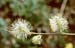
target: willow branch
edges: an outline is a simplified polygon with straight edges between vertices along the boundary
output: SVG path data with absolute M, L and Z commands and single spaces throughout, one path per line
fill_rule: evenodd
M 37 34 L 44 35 L 75 35 L 75 33 L 30 33 L 32 34 L 39 35 Z

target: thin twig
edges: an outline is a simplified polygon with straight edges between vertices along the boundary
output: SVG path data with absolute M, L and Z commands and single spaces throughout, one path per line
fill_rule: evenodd
M 68 0 L 64 0 L 61 6 L 60 12 L 62 17 L 62 15 L 63 15 L 65 7 L 66 7 L 66 4 Z
M 43 35 L 75 35 L 75 33 L 31 33 L 36 35 L 38 34 Z

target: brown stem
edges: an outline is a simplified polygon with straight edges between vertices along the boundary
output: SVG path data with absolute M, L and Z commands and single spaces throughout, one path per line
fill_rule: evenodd
M 32 32 L 31 34 L 32 34 L 39 35 L 37 34 L 44 35 L 75 35 L 75 33 L 36 33 Z

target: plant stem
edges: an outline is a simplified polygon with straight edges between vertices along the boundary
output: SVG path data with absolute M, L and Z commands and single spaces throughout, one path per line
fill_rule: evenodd
M 38 35 L 36 34 L 45 35 L 75 35 L 75 33 L 30 33 L 33 34 Z
M 64 10 L 66 6 L 66 4 L 68 0 L 64 0 L 61 6 L 60 12 L 61 14 L 61 16 L 63 16 Z

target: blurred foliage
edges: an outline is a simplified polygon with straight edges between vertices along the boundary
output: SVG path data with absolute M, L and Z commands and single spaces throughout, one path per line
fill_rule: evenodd
M 31 21 L 32 19 L 32 22 L 36 23 L 40 20 L 44 21 L 47 20 L 48 20 L 48 18 L 50 14 L 49 15 L 50 11 L 48 7 L 45 3 L 45 0 L 11 0 L 10 3 L 10 8 L 12 9 L 13 13 L 14 16 L 19 15 L 20 16 L 24 16 L 25 18 L 29 18 L 27 19 Z M 36 19 L 35 20 L 35 18 L 36 18 Z M 33 20 L 34 20 L 34 21 L 33 22 Z
M 7 35 L 6 31 L 7 23 L 3 18 L 0 18 L 0 32 L 2 33 L 3 37 L 6 37 Z
M 32 14 L 40 15 L 41 17 L 41 13 L 44 17 L 44 11 L 45 13 L 45 14 L 50 13 L 47 11 L 49 11 L 47 7 L 44 3 L 45 3 L 44 0 L 39 1 L 41 0 L 11 0 L 10 2 L 10 6 L 13 11 L 14 15 L 18 15 L 17 14 L 20 16 L 28 16 L 26 17 L 30 16 L 34 16 Z M 46 11 L 47 12 L 45 12 L 45 11 Z M 48 15 L 46 15 L 46 16 L 47 16 Z
M 0 0 L 0 7 L 4 5 L 9 1 L 7 0 Z

